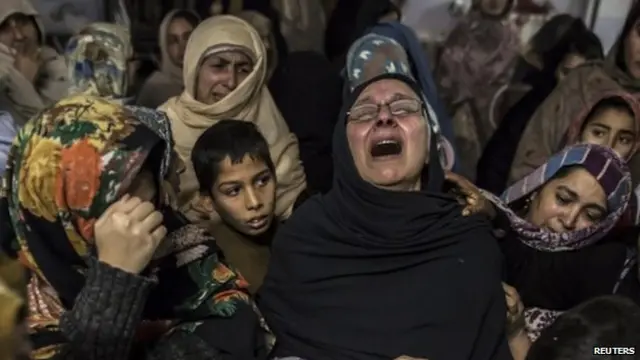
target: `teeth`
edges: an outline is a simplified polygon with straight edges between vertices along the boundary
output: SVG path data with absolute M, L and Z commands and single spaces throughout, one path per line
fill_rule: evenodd
M 376 144 L 376 145 L 391 144 L 398 144 L 398 141 L 392 140 L 383 140 L 377 143 Z

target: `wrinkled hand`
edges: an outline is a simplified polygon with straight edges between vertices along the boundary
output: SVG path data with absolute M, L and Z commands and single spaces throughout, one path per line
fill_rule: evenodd
M 127 272 L 137 274 L 141 272 L 148 264 L 167 233 L 167 229 L 163 225 L 163 215 L 157 211 L 151 202 L 142 202 L 139 198 L 126 195 L 110 206 L 97 221 L 94 226 L 95 241 L 98 252 L 98 259 L 103 262 Z
M 505 296 L 507 308 L 507 331 L 508 335 L 512 335 L 516 334 L 524 328 L 524 305 L 521 300 L 519 294 L 515 288 L 508 285 L 502 282 L 503 289 L 505 293 Z
M 496 212 L 492 203 L 484 197 L 476 186 L 464 177 L 449 171 L 446 171 L 445 176 L 445 180 L 455 186 L 452 189 L 453 194 L 457 197 L 460 204 L 465 206 L 463 213 L 464 216 L 468 216 L 473 214 L 482 213 L 486 215 L 491 219 L 495 217 Z

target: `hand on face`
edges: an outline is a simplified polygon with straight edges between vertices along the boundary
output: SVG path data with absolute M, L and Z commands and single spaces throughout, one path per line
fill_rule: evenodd
M 454 186 L 451 191 L 457 197 L 460 204 L 465 206 L 463 213 L 464 216 L 480 213 L 486 214 L 490 218 L 494 218 L 496 213 L 493 204 L 483 196 L 479 189 L 472 183 L 464 177 L 449 171 L 446 171 L 445 176 L 445 180 Z
M 152 203 L 143 201 L 136 197 L 124 195 L 120 200 L 110 206 L 97 221 L 94 226 L 95 240 L 99 260 L 129 273 L 139 274 L 148 264 L 167 233 L 167 229 L 163 225 L 163 215 L 157 211 Z

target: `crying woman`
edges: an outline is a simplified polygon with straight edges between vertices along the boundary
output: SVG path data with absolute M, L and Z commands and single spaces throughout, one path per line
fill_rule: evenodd
M 593 297 L 610 294 L 620 294 L 630 297 L 640 304 L 640 285 L 638 281 L 635 260 L 635 241 L 627 243 L 624 238 L 631 238 L 625 233 L 608 236 L 619 222 L 628 205 L 632 188 L 629 170 L 624 160 L 611 148 L 593 144 L 579 144 L 568 147 L 552 157 L 538 169 L 506 190 L 499 199 L 493 198 L 505 220 L 507 232 L 501 243 L 507 266 L 506 282 L 517 289 L 525 306 L 526 329 L 531 339 L 536 339 L 540 331 L 550 325 L 559 314 Z

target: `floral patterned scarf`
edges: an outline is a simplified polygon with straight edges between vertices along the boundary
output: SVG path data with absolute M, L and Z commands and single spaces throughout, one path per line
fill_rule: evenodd
M 169 170 L 172 145 L 169 123 L 164 114 L 145 108 L 119 106 L 99 97 L 75 96 L 61 101 L 32 119 L 19 133 L 12 147 L 0 198 L 1 243 L 4 249 L 15 256 L 33 273 L 28 288 L 30 315 L 28 321 L 31 333 L 59 333 L 58 323 L 61 315 L 72 307 L 74 299 L 85 284 L 86 258 L 94 255 L 93 224 L 102 213 L 123 194 L 143 165 L 148 162 L 157 168 L 159 184 Z M 231 318 L 240 308 L 254 309 L 248 295 L 246 280 L 223 264 L 220 252 L 211 236 L 167 210 L 165 217 L 170 247 L 144 274 L 159 280 L 149 297 L 144 319 L 163 320 L 164 328 L 159 334 L 168 332 L 174 322 L 188 322 L 179 329 L 197 332 L 199 325 L 221 318 Z M 33 354 L 37 358 L 48 358 L 42 352 L 53 355 L 61 344 L 36 344 L 41 347 Z M 258 327 L 258 316 L 254 325 Z
M 550 158 L 547 162 L 532 173 L 510 187 L 498 198 L 487 192 L 482 192 L 508 218 L 511 228 L 521 242 L 539 251 L 552 252 L 577 250 L 594 244 L 603 238 L 618 222 L 625 212 L 629 203 L 632 191 L 631 174 L 625 162 L 611 148 L 590 144 L 579 144 L 568 147 Z M 556 176 L 561 169 L 577 165 L 582 166 L 597 179 L 603 188 L 607 198 L 608 215 L 604 220 L 590 227 L 566 233 L 556 233 L 537 227 L 515 213 L 524 207 L 530 196 Z M 543 329 L 553 323 L 562 312 L 536 308 L 527 308 L 525 312 L 526 328 L 530 339 L 535 340 Z M 636 261 L 635 251 L 629 251 L 619 280 L 624 278 Z M 615 294 L 619 283 L 611 291 Z

